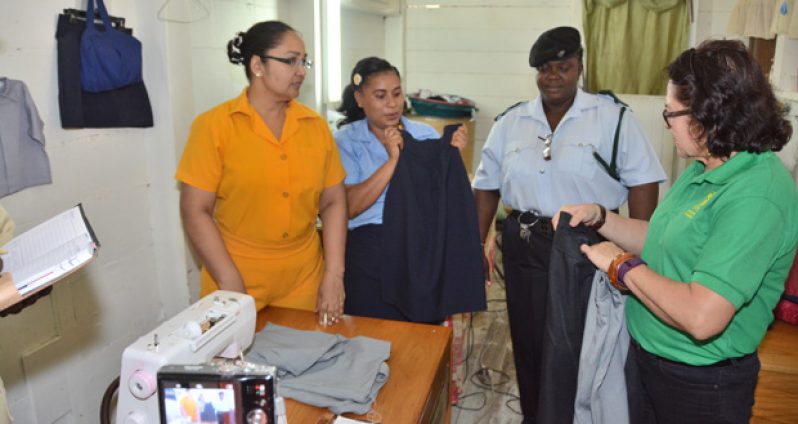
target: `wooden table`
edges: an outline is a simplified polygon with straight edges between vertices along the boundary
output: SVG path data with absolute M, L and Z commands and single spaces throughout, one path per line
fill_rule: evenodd
M 390 357 L 387 362 L 390 369 L 388 380 L 379 393 L 373 409 L 381 415 L 381 422 L 388 424 L 415 423 L 449 423 L 450 405 L 448 401 L 449 361 L 451 342 L 451 329 L 447 327 L 350 316 L 345 316 L 342 322 L 330 327 L 319 326 L 317 314 L 306 311 L 269 307 L 258 314 L 257 327 L 258 331 L 269 322 L 301 330 L 315 330 L 332 334 L 340 334 L 346 337 L 363 336 L 389 341 L 391 345 Z M 288 399 L 286 403 L 288 423 L 313 424 L 328 411 L 324 409 L 304 404 Z M 367 421 L 365 416 L 344 414 L 348 417 Z

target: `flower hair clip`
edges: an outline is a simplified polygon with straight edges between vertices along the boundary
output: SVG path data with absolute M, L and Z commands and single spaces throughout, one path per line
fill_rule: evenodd
M 352 81 L 355 87 L 359 87 L 362 82 L 362 77 L 359 73 L 355 73 L 352 78 Z

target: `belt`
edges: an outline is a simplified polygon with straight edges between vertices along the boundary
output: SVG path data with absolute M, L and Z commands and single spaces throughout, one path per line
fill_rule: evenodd
M 524 225 L 532 232 L 540 235 L 548 239 L 552 239 L 554 234 L 551 217 L 546 217 L 541 215 L 536 211 L 524 211 L 512 210 L 508 217 L 517 221 L 519 226 Z
M 631 338 L 631 346 L 640 352 L 657 360 L 666 363 L 684 366 L 688 366 L 700 368 L 712 368 L 725 367 L 735 365 L 742 361 L 744 361 L 756 355 L 756 352 L 739 357 L 725 359 L 711 364 L 703 365 L 693 365 L 667 359 L 655 354 L 649 352 L 642 348 L 637 341 Z

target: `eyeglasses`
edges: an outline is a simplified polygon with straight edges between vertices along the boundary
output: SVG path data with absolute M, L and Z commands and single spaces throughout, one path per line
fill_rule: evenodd
M 681 116 L 688 115 L 692 113 L 692 108 L 687 108 L 679 111 L 668 112 L 667 109 L 663 109 L 662 115 L 665 122 L 666 128 L 670 129 L 671 127 L 669 119 L 670 118 Z
M 545 137 L 538 136 L 539 139 L 544 142 L 543 156 L 544 160 L 548 161 L 551 160 L 552 156 L 551 151 L 551 146 L 553 134 L 550 134 Z
M 309 70 L 312 68 L 313 62 L 305 58 L 294 57 L 292 58 L 284 58 L 267 55 L 260 55 L 261 59 L 264 61 L 268 59 L 276 60 L 277 61 L 296 68 L 301 67 L 305 68 L 305 70 Z

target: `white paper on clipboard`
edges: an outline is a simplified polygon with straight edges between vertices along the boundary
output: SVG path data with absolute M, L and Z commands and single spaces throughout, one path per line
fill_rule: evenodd
M 0 256 L 4 263 L 3 271 L 11 273 L 16 290 L 23 299 L 27 295 L 51 284 L 83 266 L 96 256 L 99 244 L 80 204 L 13 238 L 4 247 L 5 253 Z

